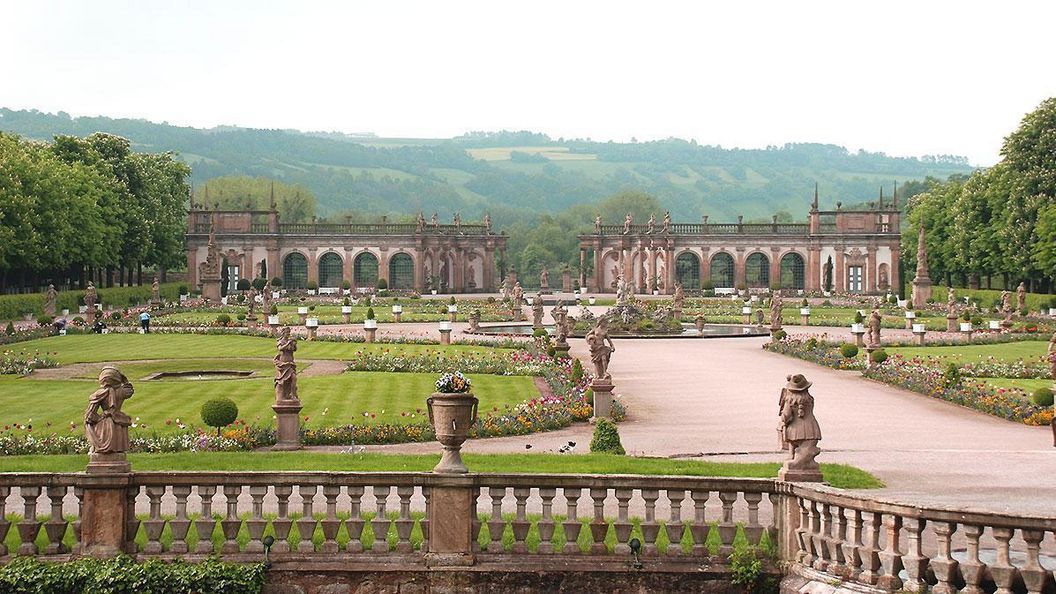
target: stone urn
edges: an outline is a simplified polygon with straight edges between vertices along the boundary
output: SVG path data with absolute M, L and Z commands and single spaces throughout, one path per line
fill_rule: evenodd
M 702 316 L 697 316 L 694 320 L 695 326 L 697 331 L 699 335 L 703 335 L 704 325 L 705 327 L 706 319 Z
M 478 400 L 471 392 L 455 393 L 436 392 L 427 399 L 429 418 L 435 430 L 437 439 L 443 445 L 443 456 L 432 472 L 447 474 L 463 474 L 469 472 L 460 455 L 460 449 L 468 437 L 469 430 L 477 422 L 478 408 Z

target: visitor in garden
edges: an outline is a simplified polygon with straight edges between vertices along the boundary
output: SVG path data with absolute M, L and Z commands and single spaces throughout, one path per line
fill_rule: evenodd
M 145 311 L 140 314 L 139 320 L 140 319 L 141 328 L 143 333 L 150 333 L 150 313 Z
M 92 330 L 94 333 L 101 334 L 105 332 L 106 326 L 102 319 L 97 319 L 93 325 Z
M 65 329 L 68 321 L 64 318 L 60 317 L 55 320 L 52 325 L 53 325 L 56 334 L 61 334 Z

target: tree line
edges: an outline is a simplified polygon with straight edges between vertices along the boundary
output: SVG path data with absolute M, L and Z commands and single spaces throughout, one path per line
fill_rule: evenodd
M 1056 287 L 1056 98 L 1048 98 L 1034 111 L 1026 115 L 1018 128 L 1005 139 L 1001 152 L 1002 160 L 991 168 L 969 175 L 953 176 L 945 182 L 929 179 L 927 190 L 912 198 L 908 205 L 909 230 L 902 236 L 906 277 L 911 279 L 916 265 L 917 229 L 924 226 L 930 277 L 955 285 L 992 288 L 1010 288 L 1024 280 L 1033 292 L 1052 292 Z
M 50 143 L 28 140 L 12 134 L 0 133 L 0 292 L 39 290 L 51 282 L 59 287 L 83 287 L 89 279 L 103 285 L 141 283 L 143 266 L 163 270 L 183 264 L 189 168 L 170 153 L 153 154 L 133 152 L 127 139 L 99 132 L 83 138 L 59 135 Z

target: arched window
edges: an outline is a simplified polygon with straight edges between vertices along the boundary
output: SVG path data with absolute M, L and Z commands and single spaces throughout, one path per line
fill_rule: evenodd
M 801 290 L 805 288 L 805 274 L 804 276 L 805 265 L 803 257 L 799 254 L 795 252 L 791 252 L 784 255 L 781 260 L 780 287 L 784 288 Z
M 354 261 L 353 282 L 356 287 L 375 287 L 378 277 L 378 260 L 376 256 L 368 252 L 363 252 L 356 257 Z
M 714 288 L 734 288 L 734 263 L 731 255 L 724 252 L 719 252 L 712 257 L 710 264 L 710 280 Z
M 304 255 L 294 252 L 287 255 L 283 263 L 283 279 L 284 287 L 288 289 L 303 289 L 307 287 L 308 271 L 308 262 Z
M 389 287 L 395 289 L 409 289 L 413 288 L 414 278 L 414 262 L 410 255 L 401 252 L 393 255 L 389 262 Z
M 684 252 L 677 257 L 676 262 L 676 279 L 682 285 L 684 289 L 690 289 L 695 290 L 700 289 L 700 261 L 697 255 L 692 252 Z
M 343 274 L 343 264 L 341 256 L 332 252 L 328 252 L 320 257 L 318 264 L 319 270 L 319 287 L 324 288 L 339 288 L 342 286 Z
M 769 260 L 765 255 L 759 252 L 755 252 L 748 257 L 745 262 L 745 283 L 748 288 L 767 288 L 770 286 L 769 269 Z

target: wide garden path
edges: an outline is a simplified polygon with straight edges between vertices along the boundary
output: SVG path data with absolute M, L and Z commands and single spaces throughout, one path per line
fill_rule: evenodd
M 823 433 L 821 461 L 849 463 L 876 474 L 888 487 L 870 494 L 908 503 L 1052 516 L 1056 511 L 1056 498 L 1051 497 L 1056 469 L 1056 453 L 1049 428 L 1028 427 L 862 378 L 860 373 L 834 370 L 761 350 L 764 338 L 732 338 L 724 339 L 617 339 L 610 370 L 629 415 L 619 428 L 627 452 L 640 455 L 693 457 L 734 461 L 782 460 L 776 436 L 778 394 L 788 374 L 803 373 L 812 381 L 817 414 Z M 554 451 L 573 440 L 579 453 L 588 451 L 592 427 L 583 424 L 566 430 L 521 437 L 471 440 L 465 451 L 483 452 Z M 436 444 L 410 444 L 368 448 L 382 451 L 433 452 Z M 582 339 L 573 339 L 571 352 L 589 363 L 589 355 Z M 847 329 L 811 327 L 809 331 L 845 335 Z M 808 329 L 789 327 L 791 333 Z

